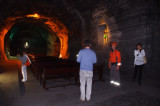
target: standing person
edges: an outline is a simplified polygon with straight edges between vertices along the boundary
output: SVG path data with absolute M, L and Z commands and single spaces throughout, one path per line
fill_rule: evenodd
M 142 46 L 139 42 L 136 47 L 136 50 L 134 50 L 134 55 L 135 59 L 134 64 L 135 68 L 134 66 L 135 72 L 134 70 L 133 82 L 136 78 L 138 72 L 138 84 L 141 85 L 142 72 L 144 64 L 144 62 L 145 52 L 143 48 L 142 50 Z
M 31 63 L 31 62 L 26 52 L 24 51 L 23 50 L 23 55 L 21 58 L 20 54 L 17 54 L 17 58 L 21 61 L 21 67 L 22 75 L 23 77 L 22 82 L 26 82 L 27 80 L 27 65 L 28 67 Z
M 91 97 L 92 84 L 93 70 L 93 64 L 97 62 L 97 60 L 96 55 L 94 51 L 90 49 L 91 47 L 91 42 L 90 40 L 86 40 L 85 43 L 85 48 L 79 51 L 77 59 L 77 62 L 81 63 L 80 64 L 80 89 L 81 94 L 80 99 L 81 101 L 85 101 L 85 97 L 87 101 L 90 101 Z M 85 86 L 87 86 L 86 89 L 86 94 L 85 91 Z
M 110 53 L 109 57 L 109 61 L 110 75 L 110 83 L 116 85 L 116 86 L 120 86 L 120 79 L 119 68 L 121 65 L 121 55 L 119 51 L 117 49 L 116 51 L 117 43 L 116 42 L 112 42 L 111 45 L 112 51 Z

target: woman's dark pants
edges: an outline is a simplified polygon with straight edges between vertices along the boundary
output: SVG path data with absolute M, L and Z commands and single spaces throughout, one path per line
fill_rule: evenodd
M 136 78 L 138 73 L 138 82 L 141 86 L 142 73 L 143 67 L 145 65 L 135 65 L 135 66 L 134 70 L 135 69 L 133 78 L 133 82 Z

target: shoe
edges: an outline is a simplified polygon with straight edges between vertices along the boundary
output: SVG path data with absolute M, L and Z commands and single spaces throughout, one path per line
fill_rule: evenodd
M 24 79 L 22 79 L 22 82 L 26 82 L 26 80 Z
M 85 100 L 84 98 L 84 101 L 81 97 L 80 100 L 80 101 L 84 102 Z
M 120 83 L 118 82 L 114 82 L 114 85 L 119 86 L 120 86 Z
M 91 99 L 87 99 L 88 103 Z
M 110 84 L 114 84 L 114 81 L 110 81 Z

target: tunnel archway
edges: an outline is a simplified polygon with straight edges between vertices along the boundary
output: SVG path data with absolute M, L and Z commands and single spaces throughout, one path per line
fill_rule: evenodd
M 59 56 L 64 59 L 67 58 L 68 58 L 68 31 L 66 27 L 56 18 L 52 18 L 41 16 L 37 14 L 32 14 L 34 15 L 26 15 L 22 17 L 16 17 L 8 18 L 5 23 L 6 23 L 2 28 L 0 31 L 1 36 L 0 37 L 0 45 L 1 49 L 0 47 L 1 60 L 7 60 L 7 58 L 5 54 L 4 47 L 4 40 L 5 36 L 8 32 L 13 26 L 15 24 L 23 21 L 28 22 L 35 22 L 42 23 L 51 29 L 58 37 L 60 41 L 60 52 Z M 49 54 L 50 55 L 53 53 Z
M 4 45 L 5 49 L 4 50 L 8 58 L 10 54 L 12 56 L 13 56 L 25 49 L 26 50 L 31 54 L 42 55 L 49 55 L 53 56 L 58 57 L 60 52 L 60 43 L 59 39 L 55 33 L 48 28 L 44 28 L 45 25 L 42 25 L 38 23 L 29 23 L 21 22 L 11 26 L 13 27 L 9 30 L 4 39 Z

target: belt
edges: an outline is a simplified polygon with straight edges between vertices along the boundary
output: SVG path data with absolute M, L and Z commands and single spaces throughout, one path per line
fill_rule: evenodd
M 111 65 L 117 65 L 117 63 L 111 63 Z

